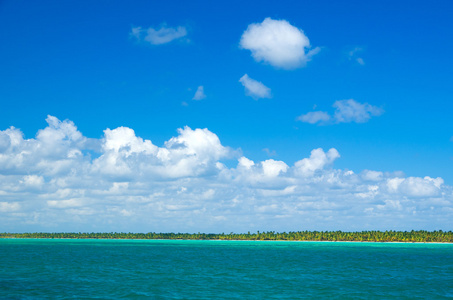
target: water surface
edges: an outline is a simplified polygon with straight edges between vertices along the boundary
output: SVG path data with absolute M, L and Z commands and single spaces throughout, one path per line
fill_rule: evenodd
M 143 299 L 299 299 L 303 298 L 406 299 L 447 299 L 453 297 L 453 244 L 358 243 L 333 242 L 213 241 L 147 240 L 87 240 L 41 239 L 0 239 L 0 299 L 7 299 L 115 299 L 120 298 Z

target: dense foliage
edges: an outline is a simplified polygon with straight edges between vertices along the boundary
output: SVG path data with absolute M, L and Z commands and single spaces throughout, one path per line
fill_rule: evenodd
M 242 234 L 232 233 L 227 234 L 223 233 L 219 234 L 191 233 L 113 233 L 38 233 L 0 233 L 0 238 L 51 238 L 94 239 L 168 239 L 201 240 L 270 240 L 293 241 L 345 241 L 368 242 L 442 242 L 453 243 L 453 231 L 444 232 L 445 231 L 372 231 L 353 232 L 331 231 L 305 231 L 277 233 L 273 231 Z

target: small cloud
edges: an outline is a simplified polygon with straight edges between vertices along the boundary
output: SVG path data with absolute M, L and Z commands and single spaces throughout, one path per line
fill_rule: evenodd
M 189 104 L 185 101 L 184 101 L 180 104 L 183 106 L 187 107 L 188 105 Z
M 193 98 L 191 99 L 196 100 L 201 100 L 207 97 L 206 96 L 204 93 L 204 88 L 203 86 L 199 86 L 197 89 L 197 90 Z
M 263 61 L 275 67 L 286 69 L 293 69 L 303 66 L 310 60 L 312 56 L 316 54 L 320 51 L 319 47 L 309 50 L 311 47 L 309 40 L 302 30 L 292 25 L 287 20 L 274 20 L 270 18 L 266 18 L 262 23 L 251 23 L 241 36 L 240 47 L 251 51 L 254 59 L 259 62 Z
M 356 61 L 359 64 L 363 66 L 364 65 L 365 65 L 364 59 L 362 57 L 358 57 L 358 56 L 362 51 L 363 53 L 363 48 L 359 47 L 357 47 L 350 51 L 349 51 L 347 55 L 349 60 L 352 61 L 352 60 Z
M 368 121 L 372 116 L 378 116 L 384 113 L 384 109 L 366 103 L 362 103 L 358 102 L 353 99 L 347 100 L 339 100 L 334 102 L 333 107 L 336 109 L 332 117 L 327 112 L 319 111 L 309 112 L 305 114 L 298 117 L 297 120 L 307 123 L 314 124 L 318 123 L 321 124 L 328 124 L 349 123 L 353 122 L 358 123 L 364 123 Z
M 299 116 L 297 119 L 300 121 L 307 123 L 314 124 L 319 122 L 322 123 L 328 122 L 330 119 L 330 117 L 328 113 L 321 111 L 315 111 L 313 112 L 308 112 L 307 114 Z
M 351 59 L 358 53 L 363 51 L 363 48 L 359 47 L 355 47 L 355 48 L 349 51 L 348 53 L 348 57 Z
M 179 26 L 175 28 L 169 27 L 163 25 L 157 30 L 151 27 L 147 29 L 143 29 L 142 27 L 133 27 L 131 30 L 130 36 L 135 38 L 140 41 L 143 40 L 153 45 L 159 45 L 168 43 L 174 40 L 179 39 L 187 35 L 187 31 L 185 27 Z
M 243 85 L 245 89 L 246 95 L 250 96 L 256 100 L 260 98 L 270 98 L 272 97 L 271 93 L 271 89 L 267 87 L 262 83 L 251 78 L 246 74 L 240 78 L 239 82 Z
M 384 112 L 383 109 L 371 105 L 367 103 L 360 103 L 352 99 L 347 100 L 341 100 L 334 102 L 333 107 L 337 109 L 334 114 L 334 118 L 337 123 L 348 123 L 352 122 L 361 123 L 367 122 L 372 116 L 379 116 Z
M 140 35 L 142 30 L 142 27 L 133 27 L 131 30 L 130 36 L 136 38 L 136 39 L 140 39 Z
M 269 157 L 274 156 L 278 155 L 277 154 L 275 150 L 272 150 L 272 151 L 267 148 L 264 148 L 263 150 Z

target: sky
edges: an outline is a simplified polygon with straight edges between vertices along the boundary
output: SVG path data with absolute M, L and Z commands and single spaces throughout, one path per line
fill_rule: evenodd
M 208 233 L 262 231 L 336 230 L 453 230 L 453 67 L 451 38 L 453 2 L 449 1 L 246 1 L 44 1 L 0 0 L 0 231 L 15 232 L 115 232 L 203 232 Z

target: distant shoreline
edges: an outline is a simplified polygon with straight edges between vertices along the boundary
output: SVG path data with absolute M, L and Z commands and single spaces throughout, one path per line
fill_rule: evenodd
M 371 243 L 394 244 L 453 244 L 453 242 L 413 242 L 409 241 L 405 242 L 399 241 L 344 241 L 340 240 L 334 241 L 303 240 L 257 240 L 237 239 L 239 240 L 231 239 L 168 239 L 148 239 L 126 238 L 46 238 L 24 237 L 0 237 L 0 240 L 11 239 L 19 239 L 30 240 L 34 239 L 39 240 L 115 240 L 134 241 L 132 240 L 141 241 L 214 241 L 237 242 L 293 242 L 324 243 Z
M 245 233 L 231 233 L 227 234 L 223 233 L 219 234 L 211 233 L 157 233 L 153 232 L 145 233 L 130 233 L 116 232 L 104 233 L 60 232 L 48 233 L 44 232 L 26 233 L 0 233 L 0 238 L 24 238 L 47 239 L 99 239 L 106 240 L 110 239 L 117 240 L 207 240 L 230 241 L 296 241 L 319 242 L 368 242 L 391 243 L 453 243 L 453 232 L 435 231 L 369 231 L 353 232 L 331 231 L 318 231 L 278 232 L 271 231 L 267 232 Z

